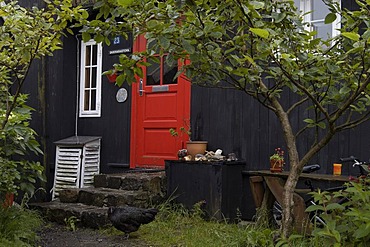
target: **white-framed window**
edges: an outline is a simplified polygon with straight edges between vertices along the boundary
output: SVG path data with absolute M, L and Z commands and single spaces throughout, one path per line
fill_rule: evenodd
M 330 13 L 329 9 L 322 0 L 294 0 L 295 4 L 304 16 L 304 22 L 311 24 L 306 28 L 310 31 L 314 31 L 313 30 L 317 31 L 316 37 L 322 38 L 323 40 L 334 37 L 340 34 L 338 30 L 340 27 L 340 15 L 337 15 L 336 19 L 333 23 L 327 24 L 324 23 L 326 15 Z M 338 0 L 339 5 L 340 1 Z
M 102 69 L 102 47 L 101 43 L 97 43 L 93 40 L 86 42 L 81 42 L 81 51 L 80 74 L 80 91 L 79 114 L 80 117 L 101 117 L 101 91 Z

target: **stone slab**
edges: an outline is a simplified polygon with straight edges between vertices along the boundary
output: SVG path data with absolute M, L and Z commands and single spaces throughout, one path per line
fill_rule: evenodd
M 75 222 L 77 226 L 81 226 L 93 228 L 97 229 L 101 227 L 105 227 L 110 225 L 107 214 L 108 208 L 106 207 L 97 207 L 83 204 L 79 203 L 63 203 L 58 200 L 54 201 L 41 203 L 30 203 L 29 206 L 34 209 L 39 210 L 48 220 L 56 222 L 60 224 L 67 224 L 64 222 L 72 217 L 76 217 Z

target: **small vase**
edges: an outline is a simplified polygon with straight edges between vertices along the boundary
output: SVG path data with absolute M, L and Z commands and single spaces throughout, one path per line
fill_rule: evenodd
M 276 160 L 272 159 L 274 160 L 270 160 L 270 171 L 274 173 L 282 172 L 284 163 L 284 160 Z

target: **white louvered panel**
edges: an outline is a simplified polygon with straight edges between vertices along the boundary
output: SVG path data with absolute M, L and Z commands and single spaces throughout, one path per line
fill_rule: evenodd
M 55 199 L 59 194 L 60 190 L 70 188 L 76 188 L 89 187 L 93 185 L 94 176 L 100 172 L 100 138 L 84 143 L 85 137 L 80 137 L 71 137 L 57 142 L 56 162 L 53 192 L 52 198 Z
M 83 155 L 83 159 L 81 175 L 82 180 L 81 183 L 81 187 L 89 187 L 93 185 L 93 181 L 95 174 L 99 174 L 100 160 L 100 140 L 96 141 L 88 144 L 87 143 L 84 149 Z
M 81 162 L 81 155 L 82 151 L 81 149 L 73 148 L 57 147 L 56 154 L 56 160 L 55 165 L 56 163 L 55 171 L 54 184 L 52 198 L 54 199 L 59 196 L 59 193 L 62 189 L 79 187 L 79 182 Z

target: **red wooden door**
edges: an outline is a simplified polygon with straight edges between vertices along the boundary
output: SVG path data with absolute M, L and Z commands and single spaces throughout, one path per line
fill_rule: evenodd
M 136 83 L 132 85 L 132 103 L 131 126 L 131 138 L 130 167 L 164 167 L 164 160 L 177 159 L 177 151 L 181 149 L 186 138 L 185 136 L 175 137 L 171 136 L 169 129 L 174 127 L 177 131 L 185 123 L 189 123 L 190 115 L 190 83 L 185 78 L 181 76 L 174 80 L 173 79 L 179 68 L 179 64 L 171 67 L 166 64 L 167 55 L 158 57 L 160 64 L 150 61 L 151 65 L 143 68 L 144 74 L 143 78 L 138 78 Z M 139 37 L 135 42 L 134 47 L 134 51 L 141 51 L 146 49 L 146 41 L 143 37 Z

